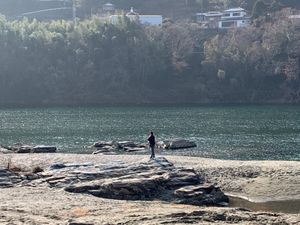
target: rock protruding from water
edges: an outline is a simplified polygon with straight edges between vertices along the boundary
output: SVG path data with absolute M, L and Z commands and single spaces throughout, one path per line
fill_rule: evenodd
M 25 145 L 25 144 L 18 143 L 8 147 L 7 146 L 7 150 L 10 151 L 5 153 L 55 153 L 57 150 L 58 149 L 54 146 L 46 146 L 42 145 L 38 146 Z
M 134 141 L 111 141 L 107 142 L 103 141 L 99 141 L 99 142 L 94 143 L 92 147 L 96 148 L 97 150 L 94 151 L 93 154 L 108 153 L 119 151 L 132 152 L 138 151 L 142 151 L 146 150 L 146 145 L 142 144 L 138 144 L 133 142 Z
M 15 153 L 30 153 L 32 148 L 34 147 L 32 146 L 19 143 L 18 143 L 16 144 L 15 144 L 9 147 L 9 149 L 13 151 Z
M 196 143 L 195 142 L 183 139 L 173 139 L 175 140 L 163 141 L 158 143 L 158 147 L 166 149 L 177 149 L 190 148 L 197 147 Z
M 7 147 L 0 146 L 0 153 L 5 154 L 13 153 L 13 151 L 6 148 Z
M 55 146 L 36 146 L 32 148 L 31 151 L 33 153 L 55 153 L 57 149 Z
M 100 141 L 93 144 L 92 147 L 97 149 L 92 153 L 94 154 L 109 153 L 120 151 L 130 152 L 145 151 L 147 150 L 147 145 L 145 144 L 138 144 L 132 141 L 110 141 L 108 142 L 104 141 Z M 176 139 L 172 140 L 158 141 L 157 146 L 158 148 L 169 149 L 180 149 L 197 147 L 196 143 L 195 142 L 183 139 Z
M 62 188 L 66 191 L 76 193 L 81 193 L 90 194 L 94 196 L 113 199 L 128 200 L 144 200 L 159 199 L 172 202 L 199 205 L 217 205 L 223 202 L 227 202 L 228 198 L 224 194 L 219 188 L 212 185 L 204 185 L 203 182 L 193 169 L 180 167 L 176 167 L 166 159 L 162 157 L 151 161 L 132 164 L 126 164 L 119 161 L 108 164 L 102 164 L 98 165 L 90 163 L 82 164 L 65 164 L 59 163 L 51 166 L 48 171 L 39 174 L 43 178 L 37 182 L 46 182 L 52 187 Z

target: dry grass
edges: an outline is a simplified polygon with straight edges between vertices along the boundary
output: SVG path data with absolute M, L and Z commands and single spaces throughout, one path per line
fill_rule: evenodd
M 36 166 L 32 168 L 32 173 L 37 173 L 45 171 L 41 168 L 42 167 L 37 166 Z
M 6 168 L 7 170 L 15 173 L 22 172 L 22 169 L 14 164 L 12 161 L 11 157 L 8 157 L 7 159 L 7 163 Z
M 30 173 L 34 174 L 37 173 L 45 171 L 39 166 L 32 166 L 34 165 L 27 167 L 17 165 L 15 162 L 14 163 L 11 157 L 7 157 L 6 160 L 5 167 L 8 171 L 16 173 Z

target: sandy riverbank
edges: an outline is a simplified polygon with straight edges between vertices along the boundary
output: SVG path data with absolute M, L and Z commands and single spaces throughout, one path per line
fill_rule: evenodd
M 300 214 L 282 214 L 251 212 L 229 208 L 201 207 L 168 203 L 157 201 L 123 201 L 98 198 L 81 194 L 67 193 L 60 189 L 55 189 L 44 186 L 38 187 L 17 187 L 1 189 L 0 196 L 0 224 L 72 224 L 72 222 L 83 222 L 93 224 L 177 224 L 195 223 L 208 224 L 215 222 L 222 224 L 234 223 L 243 224 L 274 224 L 278 223 L 293 224 L 300 224 Z M 177 166 L 192 167 L 207 181 L 216 184 L 221 187 L 224 192 L 244 197 L 254 201 L 300 199 L 300 162 L 282 161 L 234 161 L 174 156 L 167 156 L 167 159 Z M 66 154 L 1 154 L 0 159 L 0 167 L 6 167 L 8 162 L 15 166 L 29 171 L 34 167 L 38 166 L 45 168 L 54 163 L 75 163 L 83 162 L 106 163 L 117 161 L 128 163 L 134 163 L 148 160 L 148 156 L 138 155 L 88 155 Z

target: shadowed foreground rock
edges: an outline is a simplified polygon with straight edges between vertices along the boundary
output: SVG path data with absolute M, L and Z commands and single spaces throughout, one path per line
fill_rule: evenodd
M 9 169 L 0 168 L 0 188 L 8 188 L 12 187 L 16 184 L 22 181 L 21 177 L 17 174 L 8 170 Z
M 262 189 L 273 196 L 283 194 L 297 198 L 299 186 L 299 167 L 298 162 L 277 162 L 263 161 L 255 162 L 227 161 L 169 156 L 175 165 L 192 166 L 200 177 L 196 176 L 192 169 L 175 167 L 169 162 L 160 158 L 156 161 L 147 161 L 144 156 L 130 156 L 126 155 L 114 156 L 99 156 L 75 154 L 15 154 L 0 158 L 0 203 L 0 224 L 25 224 L 29 225 L 44 224 L 94 225 L 113 224 L 141 225 L 164 224 L 180 225 L 187 224 L 205 224 L 214 225 L 229 224 L 250 225 L 275 224 L 298 225 L 300 221 L 299 214 L 285 214 L 270 212 L 253 212 L 240 208 L 214 207 L 199 207 L 194 205 L 198 203 L 192 201 L 202 197 L 202 202 L 211 200 L 212 196 L 216 198 L 214 193 L 215 187 L 201 183 L 203 178 L 211 183 L 219 183 L 222 188 L 228 188 L 227 184 L 240 181 L 246 182 L 243 188 L 252 188 L 259 194 Z M 100 198 L 93 196 L 103 184 L 112 184 L 119 182 L 127 188 L 125 180 L 135 180 L 148 178 L 150 173 L 159 178 L 154 188 L 157 192 L 150 192 L 150 197 L 144 197 L 146 201 L 122 201 L 105 198 Z M 124 195 L 131 196 L 131 192 L 125 194 L 116 188 L 111 191 L 122 195 L 112 197 L 126 199 Z M 264 183 L 269 176 L 273 176 L 271 182 Z M 173 202 L 187 203 L 192 205 L 173 204 Z M 76 192 L 68 192 L 63 190 L 69 188 Z M 144 186 L 136 182 L 140 189 Z M 265 211 L 271 209 L 265 208 L 258 209 Z M 222 176 L 226 180 L 220 180 Z M 166 176 L 161 178 L 162 173 Z M 203 196 L 206 192 L 211 193 Z M 165 199 L 169 201 L 158 201 Z
M 166 201 L 196 205 L 217 205 L 228 201 L 228 199 L 219 188 L 212 185 L 204 185 L 202 181 L 193 169 L 183 168 L 178 168 L 164 158 L 157 158 L 157 159 L 142 163 L 130 164 L 125 164 L 121 162 L 115 162 L 109 165 L 105 164 L 97 165 L 91 163 L 79 164 L 55 164 L 51 166 L 49 170 L 41 174 L 44 178 L 41 181 L 47 182 L 50 186 L 64 188 L 65 191 L 76 193 L 87 193 L 99 197 L 126 200 L 147 200 L 158 199 Z

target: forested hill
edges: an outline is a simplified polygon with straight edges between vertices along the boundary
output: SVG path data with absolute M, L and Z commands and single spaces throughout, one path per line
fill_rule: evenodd
M 300 15 L 300 11 L 281 6 L 277 9 L 265 1 L 267 13 L 258 11 L 250 26 L 243 29 L 231 29 L 226 31 L 203 29 L 198 24 L 191 22 L 166 22 L 160 27 L 143 27 L 123 17 L 117 25 L 94 18 L 78 22 L 76 28 L 71 21 L 40 22 L 32 20 L 13 21 L 0 17 L 0 105 L 18 104 L 31 105 L 48 105 L 52 104 L 75 105 L 91 104 L 198 103 L 300 103 L 300 22 L 298 18 L 292 19 L 290 15 Z
M 12 22 L 1 18 L 0 23 L 0 104 L 91 104 L 114 103 L 177 103 L 256 102 L 296 103 L 300 101 L 299 75 L 300 61 L 300 23 L 287 18 L 293 14 L 300 14 L 300 12 L 288 9 L 283 9 L 270 15 L 257 18 L 249 28 L 224 32 L 202 29 L 196 23 L 166 23 L 161 27 L 142 27 L 123 18 L 120 24 L 116 25 L 100 21 L 96 18 L 80 22 L 76 28 L 71 22 L 57 21 L 46 23 L 25 20 Z

